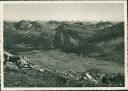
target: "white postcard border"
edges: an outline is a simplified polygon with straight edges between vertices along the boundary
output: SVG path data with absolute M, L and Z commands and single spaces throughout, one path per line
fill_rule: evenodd
M 127 1 L 1 1 L 0 4 L 0 11 L 1 9 L 0 14 L 1 12 L 0 16 L 1 14 L 0 19 L 1 22 L 0 31 L 1 29 L 0 34 L 1 36 L 0 37 L 1 41 L 0 39 L 1 44 L 0 46 L 1 50 L 0 48 L 1 60 L 1 90 L 6 91 L 4 90 L 8 91 L 15 90 L 15 91 L 20 90 L 34 90 L 32 91 L 39 90 L 124 90 L 128 89 L 127 87 L 128 85 L 128 79 L 127 75 L 128 77 L 127 66 L 128 68 L 127 63 L 128 65 L 127 58 L 128 58 L 127 55 Z M 6 4 L 66 4 L 64 3 L 69 4 L 73 3 L 71 4 L 83 3 L 124 3 L 124 14 L 125 30 L 125 35 L 124 33 L 125 37 L 124 35 L 125 40 L 124 38 L 125 44 L 125 65 L 124 67 L 125 71 L 124 69 L 125 75 L 125 87 L 42 87 L 44 88 L 40 87 L 26 87 L 22 88 L 18 87 L 17 88 L 9 87 L 8 88 L 6 87 L 5 89 L 4 84 L 3 68 L 3 15 L 4 17 L 3 12 L 3 5 Z

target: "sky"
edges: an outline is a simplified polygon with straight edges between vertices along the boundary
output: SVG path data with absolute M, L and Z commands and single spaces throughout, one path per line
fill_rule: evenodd
M 69 3 L 71 4 L 5 4 L 4 7 L 4 20 L 11 20 L 15 21 L 24 20 L 38 20 L 45 21 L 52 20 L 69 21 L 101 21 L 99 20 L 108 21 L 123 21 L 124 17 L 124 8 L 123 3 L 87 3 L 77 3 L 73 4 Z

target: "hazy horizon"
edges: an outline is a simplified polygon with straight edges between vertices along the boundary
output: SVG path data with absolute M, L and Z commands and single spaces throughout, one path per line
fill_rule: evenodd
M 77 3 L 73 4 L 18 4 L 5 4 L 4 7 L 4 20 L 9 21 L 14 21 L 27 20 L 36 21 L 34 20 L 41 21 L 48 21 L 52 20 L 61 21 L 124 21 L 124 7 L 123 3 L 88 3 L 90 4 L 84 3 L 80 3 L 76 4 Z

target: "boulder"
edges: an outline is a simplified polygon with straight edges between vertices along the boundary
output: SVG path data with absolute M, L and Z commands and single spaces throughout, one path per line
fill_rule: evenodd
M 4 68 L 14 70 L 19 70 L 19 69 L 15 64 L 11 62 L 7 62 L 5 66 L 4 67 Z

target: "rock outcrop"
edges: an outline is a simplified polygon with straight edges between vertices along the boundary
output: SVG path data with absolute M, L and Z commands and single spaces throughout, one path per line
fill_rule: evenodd
M 27 69 L 34 68 L 35 67 L 30 61 L 28 58 L 15 55 L 11 54 L 7 52 L 4 52 L 4 65 L 7 65 L 5 66 L 13 68 L 16 69 L 14 68 L 22 69 L 26 68 Z

